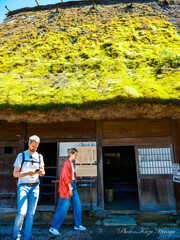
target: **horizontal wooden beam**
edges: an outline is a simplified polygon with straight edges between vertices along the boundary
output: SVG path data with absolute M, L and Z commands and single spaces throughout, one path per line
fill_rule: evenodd
M 148 174 L 150 175 L 141 174 L 140 177 L 140 179 L 169 179 L 173 180 L 173 175 L 171 174 L 150 174 L 152 175 Z
M 174 138 L 172 137 L 141 137 L 139 138 L 116 138 L 106 139 L 102 139 L 102 146 L 124 146 L 133 145 L 131 146 L 137 145 L 141 145 L 158 144 L 173 144 L 174 142 Z
M 93 142 L 91 141 L 95 142 L 96 140 L 96 138 L 92 137 L 76 138 L 70 138 L 68 135 L 68 138 L 53 138 L 45 139 L 41 138 L 41 142 L 39 143 L 54 143 L 69 142 L 84 142 L 88 141 L 89 143 L 89 141 Z M 29 140 L 25 140 L 24 143 L 27 143 L 28 141 Z
M 56 169 L 58 167 L 56 166 L 50 166 L 46 167 L 45 165 L 45 169 Z
M 0 176 L 3 175 L 11 175 L 12 177 L 13 173 L 14 172 L 0 172 Z
M 16 193 L 0 193 L 0 197 L 3 198 L 16 197 Z
M 18 147 L 20 143 L 20 141 L 0 141 L 0 147 Z

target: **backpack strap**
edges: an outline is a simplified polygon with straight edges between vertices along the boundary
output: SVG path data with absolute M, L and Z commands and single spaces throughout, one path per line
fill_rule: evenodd
M 22 160 L 21 164 L 20 171 L 21 172 L 22 167 L 25 160 L 25 155 L 23 151 L 22 156 Z
M 39 163 L 39 169 L 40 167 L 41 154 L 37 154 L 39 155 L 39 162 L 34 161 L 32 160 L 33 161 L 29 160 L 25 160 L 25 154 L 23 151 L 22 156 L 22 160 L 20 169 L 20 173 L 24 162 L 32 162 L 32 164 L 35 163 Z
M 39 169 L 40 167 L 41 154 L 38 153 L 39 157 Z

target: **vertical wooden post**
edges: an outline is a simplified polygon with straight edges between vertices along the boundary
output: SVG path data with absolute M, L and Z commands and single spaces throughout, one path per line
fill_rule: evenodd
M 37 0 L 35 0 L 38 6 L 39 6 L 39 4 Z
M 103 171 L 103 162 L 102 145 L 102 132 L 101 119 L 100 121 L 96 121 L 96 132 L 97 150 L 97 174 L 98 172 L 97 181 L 97 205 L 100 209 L 104 209 L 104 188 Z
M 24 147 L 26 146 L 24 146 L 26 138 L 26 132 L 27 124 L 25 123 L 21 123 L 20 134 L 20 141 L 19 152 L 23 152 L 24 151 Z
M 90 182 L 90 209 L 92 209 L 93 203 L 92 191 L 93 192 L 92 186 L 92 182 Z
M 174 149 L 175 159 L 175 163 L 179 163 L 180 165 L 180 121 L 176 122 L 178 121 L 173 121 L 172 126 L 172 134 L 174 138 Z M 174 182 L 174 191 L 176 202 L 177 213 L 180 213 L 180 183 Z
M 59 171 L 60 167 L 60 143 L 59 142 L 55 143 L 57 144 L 57 155 L 56 168 L 56 179 L 59 180 L 60 175 Z

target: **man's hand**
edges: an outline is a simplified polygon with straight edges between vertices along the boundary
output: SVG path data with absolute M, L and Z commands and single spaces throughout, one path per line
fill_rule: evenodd
M 35 169 L 31 170 L 27 172 L 20 172 L 20 167 L 14 167 L 13 175 L 15 178 L 19 178 L 24 177 L 29 175 L 30 176 L 34 176 L 32 175 L 39 174 L 40 176 L 44 176 L 45 174 L 44 167 L 40 167 L 40 170 L 36 172 L 35 173 Z
M 33 176 L 34 175 L 38 173 L 39 172 L 35 172 L 35 170 L 29 170 L 31 171 L 27 172 L 27 175 Z
M 24 177 L 30 175 L 28 176 L 32 176 L 36 174 L 35 170 L 31 170 L 26 172 L 20 172 L 20 167 L 14 167 L 13 175 L 15 178 L 19 178 Z
M 44 176 L 45 174 L 44 167 L 40 167 L 40 169 L 37 173 L 41 176 Z

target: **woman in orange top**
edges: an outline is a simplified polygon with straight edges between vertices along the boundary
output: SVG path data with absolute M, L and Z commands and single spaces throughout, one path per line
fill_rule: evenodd
M 60 234 L 58 230 L 64 221 L 65 218 L 69 208 L 70 202 L 71 202 L 73 208 L 73 212 L 75 225 L 74 229 L 77 230 L 86 230 L 86 228 L 82 226 L 82 211 L 80 199 L 77 191 L 76 184 L 77 176 L 76 178 L 75 167 L 73 161 L 75 161 L 77 157 L 78 152 L 76 148 L 72 148 L 67 150 L 69 158 L 67 159 L 63 165 L 60 177 L 59 188 L 58 193 L 59 191 L 60 196 L 51 228 L 49 230 L 52 234 L 56 235 Z

